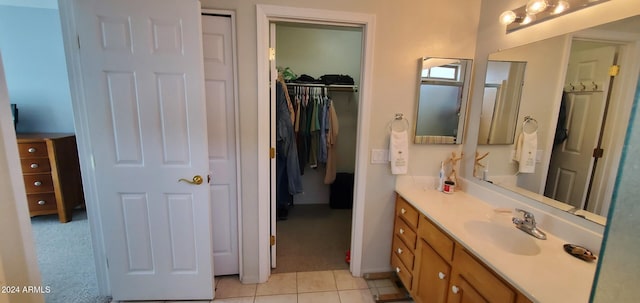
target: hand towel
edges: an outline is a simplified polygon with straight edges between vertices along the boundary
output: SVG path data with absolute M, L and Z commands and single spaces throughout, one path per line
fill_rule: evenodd
M 529 133 L 522 131 L 518 137 L 518 140 L 516 144 L 516 149 L 514 155 L 514 160 L 518 162 L 519 166 L 518 171 L 521 173 L 534 173 L 535 171 L 536 158 L 537 144 L 537 133 L 536 131 Z
M 408 134 L 406 130 L 402 131 L 393 131 L 392 129 L 390 136 L 389 159 L 391 163 L 391 171 L 393 175 L 402 174 L 407 174 L 408 168 L 409 153 L 408 152 L 408 142 L 409 144 Z

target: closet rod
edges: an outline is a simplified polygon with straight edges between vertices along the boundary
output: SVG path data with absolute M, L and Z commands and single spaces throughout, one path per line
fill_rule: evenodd
M 326 88 L 332 91 L 349 91 L 358 92 L 358 86 L 356 85 L 347 85 L 331 84 L 327 85 L 323 84 L 307 83 L 286 83 L 287 87 L 291 87 L 295 86 L 302 87 L 315 87 Z

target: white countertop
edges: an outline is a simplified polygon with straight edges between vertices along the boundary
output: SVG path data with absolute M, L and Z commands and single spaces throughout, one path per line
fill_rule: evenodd
M 436 191 L 431 184 L 416 182 L 397 182 L 396 190 L 399 194 L 469 251 L 530 299 L 535 302 L 577 302 L 581 303 L 588 302 L 597 262 L 586 262 L 571 256 L 563 250 L 563 244 L 568 243 L 541 228 L 547 235 L 547 240 L 539 240 L 522 232 L 523 235 L 531 238 L 539 248 L 537 255 L 524 255 L 507 252 L 490 241 L 483 239 L 465 227 L 465 223 L 471 221 L 491 221 L 506 225 L 510 223 L 512 216 L 510 212 L 502 212 L 486 202 L 463 192 L 447 194 Z

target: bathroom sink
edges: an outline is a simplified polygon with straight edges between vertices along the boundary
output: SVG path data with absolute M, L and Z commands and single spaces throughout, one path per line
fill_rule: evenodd
M 474 220 L 465 222 L 464 226 L 471 236 L 475 236 L 482 240 L 486 241 L 498 248 L 506 252 L 519 255 L 531 256 L 539 254 L 541 249 L 536 242 L 537 239 L 519 230 L 512 223 L 504 223 L 496 221 L 489 221 Z

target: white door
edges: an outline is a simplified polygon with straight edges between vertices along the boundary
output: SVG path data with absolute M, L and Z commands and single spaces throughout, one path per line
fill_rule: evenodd
M 200 3 L 196 0 L 95 0 L 75 2 L 86 110 L 97 185 L 98 203 L 104 231 L 109 280 L 114 300 L 209 300 L 213 298 L 213 288 L 211 208 L 206 177 L 209 170 L 200 15 Z M 205 179 L 201 185 L 178 181 L 182 178 L 190 182 L 198 174 Z
M 270 23 L 269 31 L 270 59 L 270 111 L 271 127 L 270 136 L 271 148 L 272 148 L 270 165 L 271 171 L 271 176 L 270 180 L 271 184 L 271 225 L 271 267 L 276 269 L 276 259 L 277 243 L 276 239 L 277 209 L 277 203 L 276 166 L 275 150 L 276 146 L 276 131 L 275 126 L 276 122 L 276 80 L 278 75 L 277 73 L 275 56 L 276 42 L 276 27 L 275 23 Z
M 232 39 L 232 25 L 230 16 L 217 16 L 204 14 L 202 18 L 205 74 L 205 89 L 207 113 L 209 152 L 209 166 L 211 170 L 211 182 L 210 187 L 211 195 L 213 226 L 213 248 L 215 275 L 239 274 L 237 180 L 236 151 L 234 65 Z
M 611 46 L 571 53 L 565 82 L 567 86 L 571 85 L 583 84 L 591 89 L 592 83 L 598 84 L 601 90 L 594 92 L 582 92 L 568 93 L 566 106 L 567 112 L 566 126 L 568 130 L 568 138 L 553 150 L 545 191 L 545 195 L 554 199 L 568 203 L 581 209 L 584 202 L 593 164 L 593 152 L 596 147 L 601 128 L 607 92 L 609 88 L 608 74 L 610 66 L 614 63 L 616 48 Z

